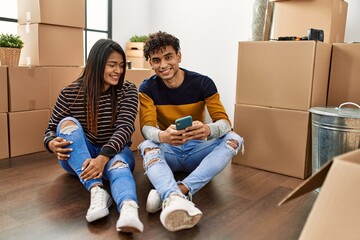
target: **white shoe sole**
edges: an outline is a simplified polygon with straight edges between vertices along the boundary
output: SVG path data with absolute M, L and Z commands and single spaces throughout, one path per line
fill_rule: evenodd
M 200 220 L 202 216 L 202 213 L 194 214 L 196 215 L 191 216 L 184 210 L 175 210 L 168 214 L 167 216 L 162 223 L 165 228 L 170 231 L 177 231 L 191 228 L 197 224 Z

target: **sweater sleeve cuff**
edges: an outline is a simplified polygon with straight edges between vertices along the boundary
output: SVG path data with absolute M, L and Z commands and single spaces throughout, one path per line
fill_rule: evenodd
M 114 149 L 110 147 L 107 146 L 103 147 L 100 153 L 100 155 L 102 155 L 106 156 L 110 158 L 114 157 L 117 153 L 115 149 Z
M 47 150 L 51 153 L 53 153 L 53 151 L 48 147 L 48 143 L 56 137 L 49 137 L 44 140 L 44 145 Z

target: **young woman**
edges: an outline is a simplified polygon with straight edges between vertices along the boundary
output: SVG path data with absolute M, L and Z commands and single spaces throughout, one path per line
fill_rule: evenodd
M 134 123 L 137 112 L 138 100 L 138 93 L 135 85 L 124 80 L 126 65 L 125 53 L 119 44 L 109 39 L 100 39 L 94 45 L 89 54 L 87 63 L 81 76 L 75 81 L 62 90 L 57 100 L 44 137 L 44 144 L 49 151 L 57 155 L 59 163 L 64 170 L 79 177 L 80 181 L 90 192 L 90 206 L 86 215 L 87 222 L 91 222 L 109 215 L 109 208 L 114 200 L 120 213 L 116 226 L 118 231 L 129 232 L 143 232 L 143 225 L 138 216 L 138 205 L 135 182 L 132 173 L 135 166 L 135 162 L 133 154 L 129 147 L 134 129 Z M 111 187 L 112 199 L 103 187 L 103 179 L 108 180 Z

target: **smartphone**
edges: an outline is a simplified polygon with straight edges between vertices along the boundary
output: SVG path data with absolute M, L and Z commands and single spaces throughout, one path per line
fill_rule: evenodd
M 178 130 L 182 130 L 190 126 L 192 126 L 192 116 L 188 115 L 190 116 L 186 116 L 175 120 L 176 129 Z

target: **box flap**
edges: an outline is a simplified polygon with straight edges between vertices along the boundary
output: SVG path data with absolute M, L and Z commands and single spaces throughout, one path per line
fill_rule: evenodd
M 359 239 L 360 233 L 359 223 L 360 209 L 360 191 L 357 186 L 360 181 L 360 151 L 359 149 L 334 157 L 332 165 L 323 184 L 320 192 L 310 212 L 300 236 L 299 239 L 303 240 L 324 239 L 329 240 L 348 239 L 346 240 L 355 239 L 353 240 Z
M 314 174 L 307 179 L 290 193 L 280 202 L 279 202 L 278 206 L 279 206 L 291 200 L 301 196 L 322 186 L 323 183 L 331 166 L 334 160 L 330 160 L 332 161 L 329 161 L 325 164 Z

